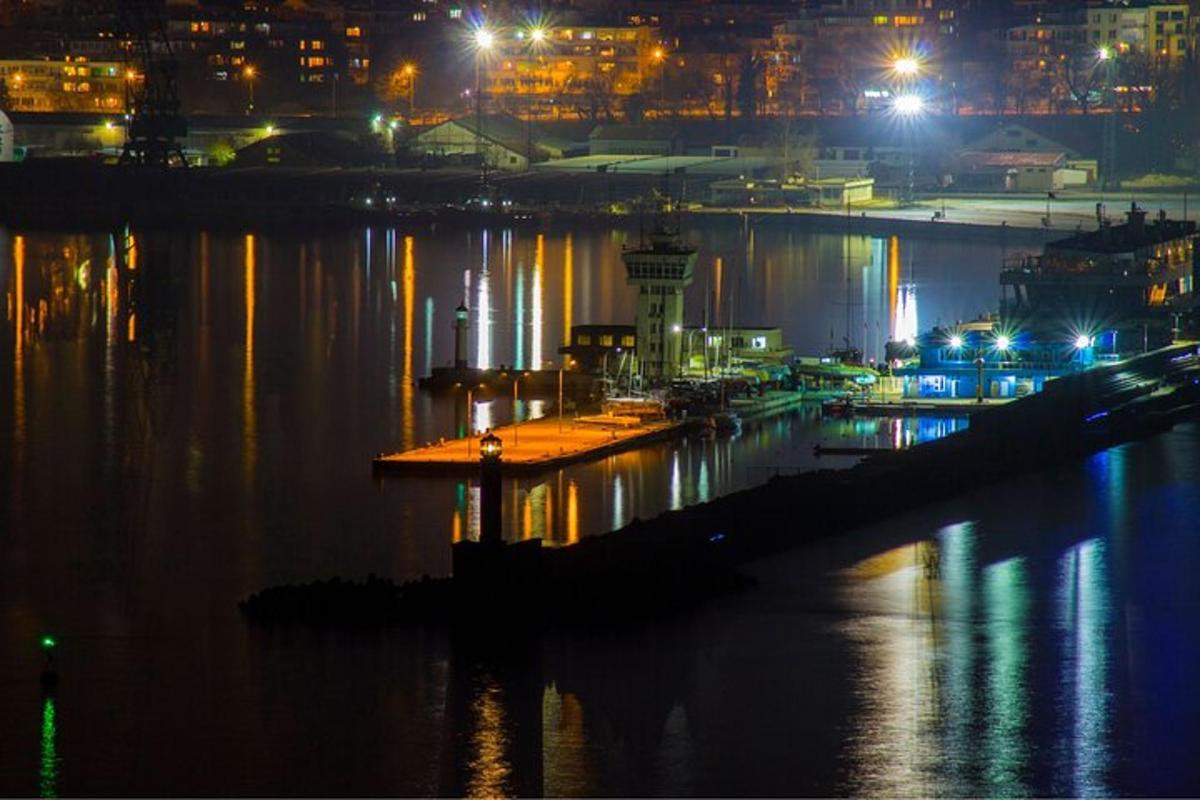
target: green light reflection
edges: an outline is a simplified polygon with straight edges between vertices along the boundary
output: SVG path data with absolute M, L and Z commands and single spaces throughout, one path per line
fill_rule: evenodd
M 57 798 L 57 787 L 61 764 L 61 760 L 57 752 L 57 732 L 55 700 L 51 697 L 46 697 L 43 701 L 41 735 L 41 754 L 39 776 L 39 796 L 43 798 Z
M 982 791 L 984 795 L 1007 797 L 1029 796 L 1030 792 L 1023 778 L 1023 769 L 1027 762 L 1025 735 L 1029 714 L 1027 687 L 1030 595 L 1027 564 L 1022 556 L 991 565 L 984 570 L 984 624 L 989 658 L 986 687 L 987 707 L 984 776 L 986 784 Z

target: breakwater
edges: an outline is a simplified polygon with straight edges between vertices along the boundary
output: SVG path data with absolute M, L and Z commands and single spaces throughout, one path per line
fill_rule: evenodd
M 737 571 L 739 564 L 952 497 L 975 488 L 1168 429 L 1180 421 L 1200 416 L 1200 353 L 1193 342 L 1052 382 L 1044 392 L 977 415 L 966 431 L 898 453 L 868 458 L 849 470 L 823 470 L 790 477 L 776 477 L 764 485 L 647 520 L 636 520 L 619 531 L 558 549 L 542 548 L 537 540 L 513 545 L 465 542 L 455 545 L 455 578 L 394 587 L 392 593 L 372 594 L 372 618 L 390 622 L 475 622 L 493 618 L 491 600 L 502 595 L 508 601 L 528 600 L 532 610 L 524 622 L 574 623 L 643 616 L 686 605 L 747 584 Z M 359 620 L 363 615 L 338 616 L 322 603 L 322 584 L 266 590 L 241 605 L 248 617 L 264 622 L 297 621 L 340 624 Z M 339 585 L 340 601 L 354 606 L 354 593 Z

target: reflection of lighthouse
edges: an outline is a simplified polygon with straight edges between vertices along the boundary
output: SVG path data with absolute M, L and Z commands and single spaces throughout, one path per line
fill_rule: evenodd
M 893 341 L 907 343 L 910 347 L 916 340 L 919 328 L 915 285 L 907 284 L 900 287 L 893 333 Z
M 463 370 L 467 368 L 467 356 L 469 321 L 469 310 L 464 301 L 456 308 L 454 328 L 455 335 L 454 366 L 456 370 Z

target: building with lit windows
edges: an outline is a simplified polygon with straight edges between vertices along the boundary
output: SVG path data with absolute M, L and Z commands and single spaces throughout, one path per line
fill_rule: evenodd
M 643 91 L 655 76 L 662 50 L 657 41 L 656 29 L 646 26 L 600 27 L 583 25 L 538 29 L 517 29 L 497 37 L 494 52 L 490 53 L 486 63 L 486 92 L 495 97 L 520 96 L 547 100 L 564 96 L 597 95 L 599 100 L 609 96 L 627 96 Z
M 1103 47 L 1127 48 L 1172 60 L 1186 57 L 1189 51 L 1189 5 L 1185 3 L 1161 3 L 1132 0 L 1117 2 L 1094 3 L 1087 9 L 1086 34 L 1088 42 L 1096 48 Z
M 109 61 L 89 61 L 86 57 L 68 57 L 58 60 L 0 60 L 0 78 L 4 81 L 9 98 L 9 109 L 21 112 L 108 112 L 119 113 L 124 112 L 126 97 L 127 69 L 120 63 Z

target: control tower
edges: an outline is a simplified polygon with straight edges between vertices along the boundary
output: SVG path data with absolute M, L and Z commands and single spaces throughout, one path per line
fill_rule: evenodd
M 643 376 L 650 378 L 673 377 L 681 371 L 681 360 L 683 312 L 683 291 L 693 280 L 697 251 L 684 245 L 677 231 L 658 226 L 647 242 L 624 252 L 622 257 L 627 271 L 627 283 L 639 287 L 636 324 L 637 338 L 637 358 Z

